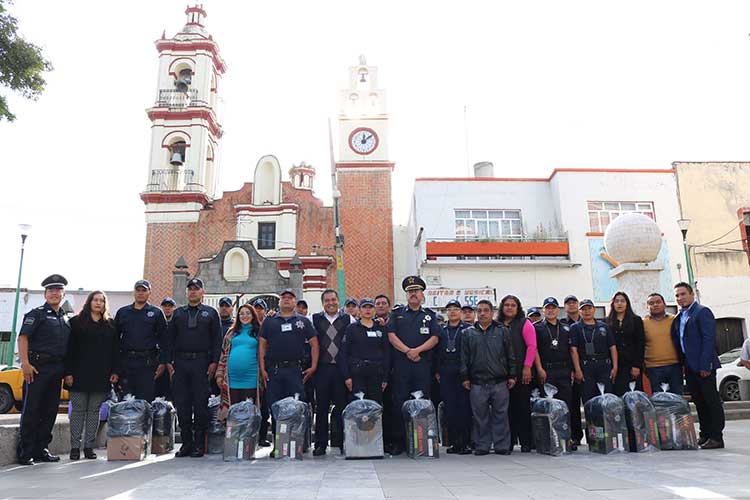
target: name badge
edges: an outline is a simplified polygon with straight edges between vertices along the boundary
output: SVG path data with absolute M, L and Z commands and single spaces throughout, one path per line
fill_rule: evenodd
M 430 334 L 430 330 L 429 327 L 421 327 L 420 330 L 420 334 L 424 335 L 428 335 Z
M 376 331 L 367 331 L 367 336 L 370 338 L 376 338 L 378 336 Z
M 281 325 L 281 331 L 284 332 L 288 332 L 292 331 L 292 324 L 286 323 L 285 323 Z

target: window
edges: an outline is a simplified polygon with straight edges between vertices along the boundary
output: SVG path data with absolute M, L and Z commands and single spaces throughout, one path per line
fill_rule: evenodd
M 743 249 L 747 255 L 748 259 L 748 263 L 750 263 L 750 211 L 744 210 L 746 209 L 741 209 L 740 213 L 741 217 L 740 224 L 740 233 L 742 241 L 742 245 Z
M 519 238 L 523 236 L 520 210 L 477 210 L 455 209 L 455 234 L 457 239 L 494 239 Z
M 258 249 L 275 249 L 275 223 L 258 223 Z
M 630 202 L 608 201 L 588 201 L 588 213 L 590 232 L 603 233 L 611 222 L 618 216 L 625 213 L 640 213 L 649 217 L 655 220 L 654 208 L 652 202 Z

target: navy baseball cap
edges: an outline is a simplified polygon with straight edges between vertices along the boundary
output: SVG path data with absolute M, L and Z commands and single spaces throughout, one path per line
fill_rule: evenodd
M 168 304 L 173 305 L 171 306 L 176 306 L 176 303 L 174 299 L 170 297 L 167 297 L 163 299 L 161 303 L 162 306 Z
M 364 297 L 366 298 L 362 298 L 359 302 L 359 307 L 368 306 L 372 306 L 374 308 L 375 304 L 374 300 L 368 297 Z
M 578 301 L 578 298 L 574 295 L 567 295 L 564 299 L 563 303 L 566 304 L 571 301 Z
M 537 307 L 532 307 L 528 309 L 527 316 L 528 317 L 536 315 L 540 315 L 541 317 L 541 312 L 539 308 Z
M 186 288 L 195 287 L 202 289 L 204 288 L 204 285 L 201 279 L 197 278 L 193 278 L 187 282 Z
M 549 305 L 553 305 L 555 307 L 559 307 L 559 303 L 555 297 L 548 297 L 544 299 L 542 307 L 544 308 Z
M 449 307 L 457 307 L 460 309 L 462 308 L 461 304 L 458 300 L 454 299 L 451 300 L 446 303 L 446 309 Z
M 353 305 L 357 306 L 358 304 L 357 300 L 353 298 L 350 297 L 346 299 L 345 304 L 346 305 Z
M 268 306 L 265 300 L 261 298 L 258 298 L 252 302 L 253 307 L 260 307 L 265 310 L 268 310 Z
M 580 301 L 579 306 L 579 310 L 586 306 L 588 306 L 595 307 L 595 306 L 592 300 L 588 299 L 584 299 Z
M 298 301 L 297 299 L 297 305 L 303 305 L 304 307 L 308 307 L 308 306 L 307 302 L 303 299 L 299 299 Z
M 474 311 L 475 309 L 474 307 L 468 304 L 466 304 L 461 307 L 462 310 L 469 310 Z
M 141 287 L 147 290 L 151 290 L 151 286 L 149 281 L 144 279 L 142 279 L 135 282 L 134 286 L 134 290 L 140 287 Z
M 286 294 L 289 294 L 296 298 L 296 292 L 291 288 L 286 288 L 280 292 L 279 295 L 280 297 Z
M 233 300 L 229 297 L 224 297 L 220 298 L 218 302 L 219 306 L 227 306 L 231 307 L 233 304 Z

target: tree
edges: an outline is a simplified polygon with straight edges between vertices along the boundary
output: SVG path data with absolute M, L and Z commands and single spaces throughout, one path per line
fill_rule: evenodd
M 3 4 L 8 2 L 0 0 L 0 84 L 17 92 L 26 98 L 36 100 L 44 89 L 46 82 L 41 73 L 53 70 L 50 62 L 44 58 L 41 48 L 25 40 L 17 31 L 18 23 L 16 18 L 9 14 Z M 5 97 L 0 94 L 0 120 L 14 121 L 16 117 L 9 109 Z

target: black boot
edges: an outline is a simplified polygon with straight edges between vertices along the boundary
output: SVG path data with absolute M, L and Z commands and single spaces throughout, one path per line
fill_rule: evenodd
M 194 445 L 190 456 L 194 458 L 199 458 L 204 456 L 205 450 L 205 431 L 196 431 L 195 436 Z
M 71 448 L 70 454 L 69 456 L 70 460 L 79 460 L 80 458 L 80 448 Z
M 94 452 L 92 448 L 85 448 L 83 449 L 84 457 L 87 459 L 96 459 L 97 457 L 96 453 Z

